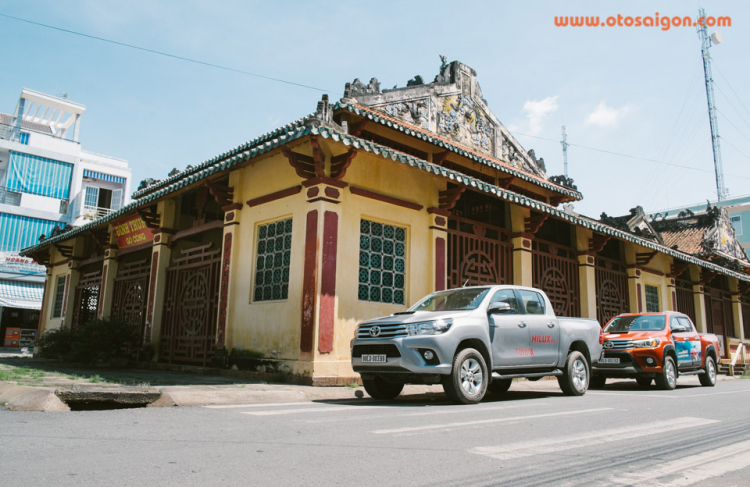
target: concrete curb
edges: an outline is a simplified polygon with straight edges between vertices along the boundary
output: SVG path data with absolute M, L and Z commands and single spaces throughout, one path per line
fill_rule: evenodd
M 5 403 L 6 408 L 16 411 L 62 412 L 65 411 L 71 411 L 69 407 L 57 397 L 53 388 L 47 388 L 20 386 L 4 383 L 0 383 L 0 403 Z
M 170 390 L 163 392 L 159 399 L 148 406 L 151 407 L 168 407 L 177 406 L 181 407 L 215 405 L 257 404 L 264 403 L 289 402 L 301 402 L 306 400 L 305 394 L 300 391 L 238 391 L 234 390 L 230 391 L 212 390 L 210 391 L 185 389 L 187 390 Z

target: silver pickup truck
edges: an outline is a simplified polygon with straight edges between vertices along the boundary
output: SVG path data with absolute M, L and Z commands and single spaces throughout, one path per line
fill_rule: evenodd
M 547 376 L 556 376 L 563 392 L 568 395 L 582 395 L 588 390 L 591 364 L 597 362 L 602 352 L 601 326 L 596 320 L 580 318 L 557 318 L 545 292 L 529 287 L 500 285 L 466 287 L 430 294 L 406 311 L 360 323 L 352 344 L 352 363 L 354 371 L 360 373 L 365 390 L 375 399 L 392 399 L 400 394 L 405 384 L 442 384 L 448 397 L 456 403 L 478 403 L 488 390 L 495 395 L 508 391 L 513 378 L 522 377 L 534 380 Z

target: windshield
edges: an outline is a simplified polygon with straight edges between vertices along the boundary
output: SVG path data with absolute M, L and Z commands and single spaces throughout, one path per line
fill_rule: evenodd
M 605 333 L 627 333 L 633 331 L 660 331 L 665 328 L 666 320 L 664 315 L 648 315 L 644 316 L 626 316 L 614 318 L 607 326 L 604 330 Z
M 434 293 L 424 298 L 410 309 L 411 312 L 418 311 L 443 311 L 466 310 L 473 310 L 477 308 L 487 294 L 490 288 L 471 288 L 469 289 L 458 289 Z

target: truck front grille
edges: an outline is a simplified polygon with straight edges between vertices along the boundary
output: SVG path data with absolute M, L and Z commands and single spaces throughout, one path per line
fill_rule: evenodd
M 382 324 L 377 323 L 365 324 L 359 326 L 357 333 L 357 339 L 372 339 L 404 337 L 408 335 L 405 324 L 395 323 L 384 323 Z M 379 327 L 379 332 L 374 337 L 372 332 L 371 334 L 372 327 Z
M 392 344 L 374 344 L 372 345 L 354 345 L 352 352 L 352 357 L 358 358 L 365 354 L 385 354 L 389 358 L 393 358 L 402 357 L 396 345 Z
M 604 351 L 611 350 L 619 350 L 630 349 L 634 348 L 633 341 L 628 339 L 612 339 L 608 340 L 605 340 L 604 345 Z M 613 346 L 611 347 L 607 346 L 610 342 Z

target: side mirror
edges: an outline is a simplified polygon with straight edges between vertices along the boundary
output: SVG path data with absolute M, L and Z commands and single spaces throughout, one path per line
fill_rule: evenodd
M 672 333 L 684 333 L 688 331 L 688 330 L 686 327 L 677 325 L 679 326 L 672 327 L 671 330 Z
M 492 302 L 488 307 L 487 311 L 489 314 L 500 313 L 500 314 L 505 313 L 509 313 L 511 310 L 511 306 L 506 302 L 502 302 L 498 301 L 496 302 Z

